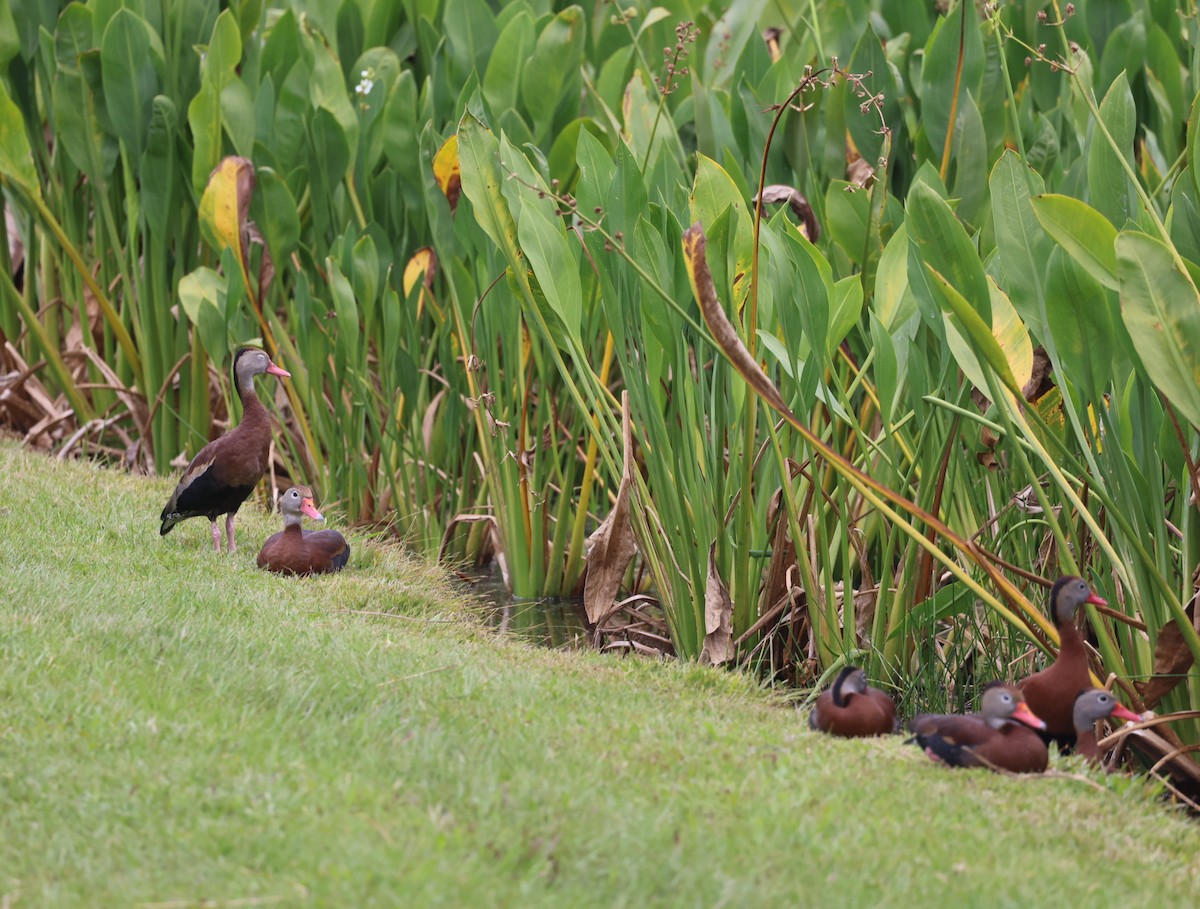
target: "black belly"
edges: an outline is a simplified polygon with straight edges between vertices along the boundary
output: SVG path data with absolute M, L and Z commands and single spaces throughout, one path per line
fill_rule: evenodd
M 211 470 L 195 479 L 180 495 L 174 512 L 182 517 L 191 517 L 203 515 L 214 521 L 220 514 L 235 513 L 254 490 L 256 484 L 233 486 L 218 483 L 213 479 Z

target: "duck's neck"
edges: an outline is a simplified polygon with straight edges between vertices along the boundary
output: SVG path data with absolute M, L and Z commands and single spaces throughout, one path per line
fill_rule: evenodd
M 1099 749 L 1094 727 L 1082 732 L 1077 730 L 1076 752 L 1088 760 L 1098 762 L 1100 758 Z
M 1060 638 L 1060 646 L 1059 659 L 1076 660 L 1081 660 L 1086 664 L 1087 656 L 1086 649 L 1083 638 L 1073 617 L 1066 622 L 1056 625 Z
M 299 514 L 293 514 L 284 512 L 284 532 L 300 532 L 302 529 L 302 516 Z
M 247 376 L 244 381 L 238 385 L 239 396 L 242 406 L 242 414 L 240 423 L 269 425 L 269 416 L 264 406 L 256 393 L 253 376 Z

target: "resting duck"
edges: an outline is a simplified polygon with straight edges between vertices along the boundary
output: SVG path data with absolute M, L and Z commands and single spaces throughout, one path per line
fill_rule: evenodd
M 202 515 L 210 520 L 214 549 L 221 550 L 221 536 L 217 516 L 226 513 L 226 538 L 229 552 L 235 551 L 234 519 L 239 507 L 251 493 L 266 471 L 271 437 L 270 419 L 254 388 L 254 377 L 265 373 L 285 378 L 290 377 L 290 373 L 275 365 L 263 350 L 244 346 L 236 352 L 233 364 L 233 372 L 243 411 L 239 425 L 202 448 L 189 464 L 162 512 L 160 534 L 165 535 L 180 521 Z
M 1083 638 L 1075 623 L 1075 614 L 1083 603 L 1106 605 L 1106 601 L 1094 594 L 1082 578 L 1064 575 L 1055 582 L 1050 593 L 1051 613 L 1060 637 L 1060 649 L 1057 657 L 1051 665 L 1021 681 L 1019 686 L 1031 710 L 1044 721 L 1047 734 L 1064 747 L 1070 745 L 1075 737 L 1073 711 L 1076 695 L 1081 691 L 1092 687 L 1086 648 Z
M 983 691 L 980 714 L 970 715 L 918 715 L 910 723 L 913 739 L 922 746 L 929 757 L 955 767 L 987 767 L 1019 773 L 1037 773 L 1045 770 L 1048 762 L 1047 746 L 1033 730 L 1045 727 L 1043 721 L 1033 714 L 1017 689 L 1001 682 L 991 682 Z
M 809 725 L 813 729 L 844 737 L 866 737 L 884 735 L 896 730 L 896 708 L 893 699 L 879 689 L 869 686 L 864 670 L 848 665 L 838 675 L 831 688 L 821 694 L 809 715 Z
M 337 530 L 305 531 L 301 528 L 303 514 L 320 522 L 324 518 L 315 507 L 312 490 L 304 486 L 292 486 L 280 498 L 280 508 L 284 517 L 284 530 L 273 535 L 265 542 L 258 555 L 257 564 L 261 568 L 284 574 L 307 575 L 336 572 L 346 565 L 350 556 L 350 546 Z
M 1120 704 L 1110 691 L 1100 688 L 1090 688 L 1079 693 L 1074 701 L 1073 712 L 1073 723 L 1076 735 L 1076 752 L 1090 761 L 1099 763 L 1100 755 L 1094 725 L 1100 720 L 1111 717 L 1137 722 L 1141 719 L 1137 714 Z

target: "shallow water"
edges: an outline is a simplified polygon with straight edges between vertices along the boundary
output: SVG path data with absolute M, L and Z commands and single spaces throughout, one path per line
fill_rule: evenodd
M 486 623 L 503 633 L 512 635 L 532 644 L 558 649 L 586 649 L 592 646 L 581 599 L 552 597 L 529 599 L 513 597 L 504 584 L 498 572 L 485 572 L 464 578 L 470 590 L 478 596 L 483 606 L 482 614 Z

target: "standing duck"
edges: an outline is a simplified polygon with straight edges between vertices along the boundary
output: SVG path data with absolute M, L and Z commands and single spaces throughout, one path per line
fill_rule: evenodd
M 1073 712 L 1073 723 L 1076 735 L 1076 752 L 1094 763 L 1100 763 L 1100 755 L 1095 730 L 1095 723 L 1100 720 L 1111 717 L 1137 722 L 1141 719 L 1137 714 L 1120 704 L 1110 691 L 1100 688 L 1090 688 L 1079 693 L 1074 701 Z
M 841 670 L 830 689 L 822 693 L 809 714 L 809 728 L 844 737 L 867 737 L 889 734 L 896 729 L 896 708 L 893 699 L 879 689 L 869 686 L 864 670 L 848 665 Z
M 277 573 L 303 575 L 330 573 L 340 570 L 348 563 L 351 547 L 337 530 L 302 531 L 302 515 L 321 522 L 324 518 L 315 507 L 311 489 L 305 486 L 292 486 L 280 498 L 280 508 L 284 517 L 284 530 L 273 535 L 265 542 L 257 557 L 258 566 Z
M 1042 720 L 1032 713 L 1018 690 L 1002 682 L 991 682 L 983 691 L 980 714 L 970 715 L 918 715 L 909 723 L 914 739 L 932 760 L 944 762 L 952 767 L 987 767 L 1019 773 L 1038 773 L 1045 770 L 1048 762 L 1047 746 L 1033 729 L 1045 728 Z
M 1046 733 L 1061 745 L 1069 745 L 1075 738 L 1073 711 L 1076 696 L 1079 692 L 1092 686 L 1084 640 L 1075 623 L 1075 614 L 1083 603 L 1106 605 L 1106 601 L 1094 594 L 1082 578 L 1064 575 L 1055 582 L 1050 593 L 1051 613 L 1060 637 L 1060 649 L 1057 657 L 1051 665 L 1021 681 L 1019 686 L 1031 710 L 1045 721 Z
M 270 418 L 254 389 L 254 377 L 265 373 L 286 378 L 291 374 L 275 365 L 263 350 L 244 346 L 236 352 L 233 364 L 233 372 L 243 411 L 239 425 L 202 448 L 189 464 L 162 512 L 160 534 L 165 536 L 180 520 L 203 515 L 210 520 L 214 549 L 221 550 L 221 535 L 217 520 L 218 515 L 226 514 L 226 538 L 229 552 L 235 551 L 234 519 L 239 507 L 251 493 L 266 471 L 271 437 Z

